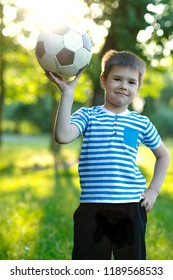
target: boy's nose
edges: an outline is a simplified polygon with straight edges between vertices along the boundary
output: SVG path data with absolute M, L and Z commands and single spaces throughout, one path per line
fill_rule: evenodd
M 126 90 L 127 88 L 127 82 L 125 81 L 121 81 L 121 83 L 120 88 Z

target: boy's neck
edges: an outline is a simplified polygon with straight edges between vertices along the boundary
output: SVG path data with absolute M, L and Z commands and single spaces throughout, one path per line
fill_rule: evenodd
M 129 111 L 127 107 L 117 107 L 113 108 L 109 106 L 106 104 L 102 105 L 108 110 L 115 114 L 119 114 L 124 113 Z

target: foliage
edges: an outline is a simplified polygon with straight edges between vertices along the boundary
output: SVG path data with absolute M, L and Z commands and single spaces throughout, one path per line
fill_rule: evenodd
M 145 37 L 145 33 L 147 36 L 147 37 L 142 40 L 140 47 L 142 48 L 145 55 L 150 61 L 154 59 L 156 64 L 159 68 L 162 64 L 162 59 L 169 56 L 171 59 L 171 54 L 173 51 L 172 45 L 173 43 L 173 24 L 172 20 L 173 12 L 173 0 L 164 0 L 160 1 L 156 0 L 151 2 L 148 6 L 148 11 L 145 17 L 148 26 L 147 26 L 145 30 L 141 31 L 141 34 Z M 145 32 L 148 31 L 148 36 Z
M 144 98 L 149 97 L 150 97 L 155 100 L 160 98 L 160 95 L 161 89 L 162 91 L 165 86 L 165 78 L 164 74 L 156 69 L 151 69 L 153 68 L 149 67 L 148 68 L 146 71 L 146 73 L 144 79 L 143 84 L 140 90 L 140 95 L 144 97 Z
M 12 47 L 11 51 L 4 55 L 5 60 L 7 61 L 6 66 L 5 76 L 6 86 L 6 103 L 8 104 L 12 102 L 18 101 L 29 104 L 36 102 L 37 98 L 49 92 L 53 92 L 53 85 L 47 83 L 47 79 L 44 74 L 44 72 L 40 68 L 36 60 L 35 56 L 34 51 L 29 51 L 25 49 L 19 45 L 15 46 L 12 43 Z
M 9 95 L 6 99 L 4 114 L 3 130 L 6 132 L 12 132 L 28 134 L 33 134 L 43 132 L 51 132 L 51 115 L 53 103 L 52 96 L 48 93 L 44 92 L 46 89 L 46 84 L 42 91 L 42 96 L 37 93 L 38 95 L 37 97 L 34 92 L 34 94 L 30 93 L 25 94 L 25 96 L 21 98 L 21 95 L 23 95 L 23 90 L 24 84 L 20 85 L 21 89 L 16 89 L 17 92 L 14 98 Z M 84 104 L 89 104 L 92 97 L 91 87 L 91 83 L 86 74 L 84 73 L 81 77 L 75 91 L 75 101 L 73 106 L 73 110 Z M 60 94 L 56 94 L 54 97 L 59 101 Z M 58 91 L 56 87 L 52 85 L 53 89 L 54 90 Z M 33 87 L 37 85 L 33 82 Z M 56 106 L 55 110 L 57 110 L 57 103 Z M 8 89 L 10 92 L 10 87 Z M 31 86 L 32 88 L 32 81 Z
M 152 119 L 159 131 L 160 131 L 161 135 L 165 137 L 166 136 L 171 137 L 173 134 L 173 101 L 172 84 L 173 80 L 170 75 L 169 77 L 167 74 L 164 81 L 167 86 L 162 88 L 162 89 L 160 92 L 160 98 L 154 101 L 154 108 L 153 112 L 150 112 L 151 116 Z
M 38 97 L 37 101 L 33 104 L 29 104 L 20 102 L 14 102 L 10 105 L 6 105 L 5 110 L 5 117 L 6 121 L 4 123 L 4 129 L 7 131 L 14 131 L 17 133 L 24 133 L 24 122 L 26 128 L 26 123 L 31 124 L 31 128 L 30 133 L 34 133 L 34 127 L 37 128 L 37 133 L 44 132 L 50 132 L 51 124 L 51 112 L 52 100 L 50 96 L 50 95 L 42 97 Z M 10 120 L 13 120 L 13 126 L 11 126 L 12 129 L 7 125 L 11 123 Z M 27 127 L 26 130 L 27 132 Z
M 1 244 L 0 259 L 12 260 L 21 259 L 59 260 L 64 259 L 70 259 L 73 242 L 73 226 L 72 221 L 73 217 L 73 213 L 77 206 L 79 201 L 79 181 L 77 173 L 77 163 L 79 140 L 67 145 L 62 145 L 61 152 L 57 159 L 57 165 L 56 174 L 54 171 L 54 162 L 52 154 L 48 148 L 49 144 L 49 137 L 44 135 L 36 136 L 13 136 L 4 136 L 5 144 L 1 153 L 1 157 L 0 170 L 1 174 L 0 207 L 1 212 L 0 221 L 0 240 Z M 148 216 L 147 236 L 146 240 L 147 244 L 147 259 L 173 259 L 172 249 L 173 243 L 172 207 L 173 197 L 172 184 L 173 176 L 171 171 L 173 167 L 172 161 L 161 193 L 152 211 Z M 151 177 L 151 166 L 154 162 L 154 158 L 150 150 L 142 146 L 138 157 L 138 161 L 143 172 L 149 181 Z M 172 139 L 166 143 L 173 157 Z

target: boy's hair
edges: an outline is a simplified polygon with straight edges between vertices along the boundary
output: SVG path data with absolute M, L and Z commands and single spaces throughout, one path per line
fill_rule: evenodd
M 145 62 L 140 58 L 134 54 L 130 52 L 126 51 L 120 51 L 112 50 L 112 49 L 105 53 L 105 54 L 102 58 L 102 67 L 101 76 L 103 76 L 105 80 L 106 79 L 112 67 L 117 65 L 129 67 L 135 69 L 139 72 L 139 88 L 140 88 L 142 84 L 145 71 L 146 67 Z

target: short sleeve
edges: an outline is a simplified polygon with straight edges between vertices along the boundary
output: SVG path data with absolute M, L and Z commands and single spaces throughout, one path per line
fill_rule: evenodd
M 157 149 L 160 145 L 161 141 L 161 138 L 156 128 L 150 120 L 148 118 L 148 122 L 146 130 L 144 134 L 143 141 L 142 141 L 144 145 L 145 145 L 152 150 L 153 150 Z
M 84 133 L 88 124 L 89 120 L 88 108 L 84 107 L 81 108 L 74 113 L 73 113 L 71 117 L 70 122 L 78 127 L 80 134 L 80 135 Z

